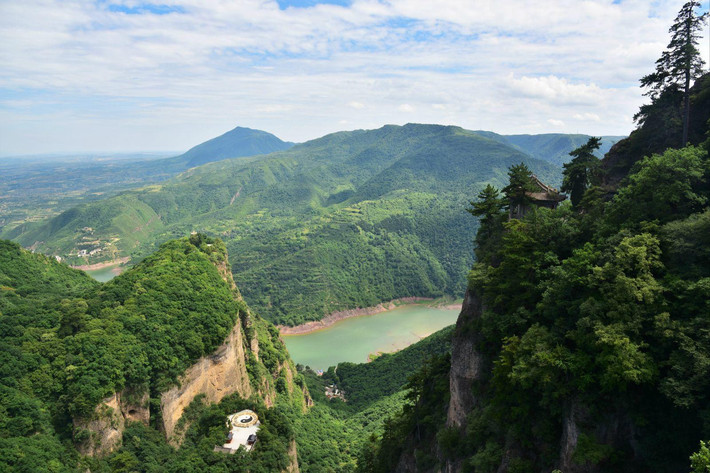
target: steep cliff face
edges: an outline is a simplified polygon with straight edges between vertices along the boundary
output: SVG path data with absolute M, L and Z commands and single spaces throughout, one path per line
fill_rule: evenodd
M 297 445 L 295 440 L 291 440 L 289 447 L 288 453 L 290 460 L 290 466 L 286 470 L 287 473 L 300 473 L 298 461 Z
M 251 386 L 246 368 L 246 358 L 243 339 L 240 324 L 236 324 L 224 344 L 211 355 L 200 359 L 186 371 L 180 381 L 180 385 L 173 388 L 161 394 L 160 399 L 163 425 L 163 429 L 169 441 L 176 446 L 182 442 L 182 435 L 176 435 L 175 428 L 186 407 L 200 394 L 205 395 L 205 400 L 210 403 L 216 403 L 225 397 L 236 392 L 247 399 L 252 393 Z
M 636 439 L 636 427 L 629 417 L 627 408 L 612 410 L 602 416 L 592 416 L 587 408 L 578 401 L 574 401 L 564 408 L 562 427 L 562 435 L 560 446 L 559 469 L 566 473 L 601 473 L 606 471 L 606 466 L 590 462 L 583 452 L 586 443 L 592 442 L 597 445 L 602 445 L 622 451 L 631 449 L 634 457 L 640 456 L 639 448 Z
M 190 274 L 186 278 L 195 277 L 214 285 L 221 278 L 230 289 L 219 293 L 220 301 L 239 302 L 235 305 L 216 304 L 215 307 L 232 307 L 237 313 L 227 323 L 234 319 L 232 327 L 222 344 L 187 367 L 172 387 L 161 392 L 155 383 L 146 388 L 146 394 L 139 397 L 127 390 L 105 398 L 94 410 L 90 417 L 74 419 L 75 438 L 79 451 L 85 455 L 103 457 L 121 447 L 123 433 L 129 421 L 139 421 L 146 425 L 150 423 L 149 392 L 159 401 L 160 413 L 156 416 L 159 420 L 155 427 L 162 431 L 171 445 L 179 447 L 189 427 L 189 422 L 178 423 L 187 408 L 199 395 L 204 403 L 218 403 L 226 397 L 236 393 L 242 398 L 259 397 L 269 408 L 284 396 L 296 406 L 305 409 L 311 400 L 306 387 L 295 382 L 296 372 L 276 329 L 267 322 L 250 312 L 244 303 L 230 272 L 226 252 L 221 242 L 207 239 L 203 236 L 194 235 L 182 242 L 184 248 L 177 245 L 177 256 L 158 259 L 159 263 L 181 261 L 183 254 L 194 260 L 209 261 L 196 275 L 184 272 L 176 265 L 171 268 L 170 278 L 174 281 L 176 274 Z M 294 471 L 298 471 L 295 442 L 293 446 Z M 128 272 L 122 277 L 132 277 L 132 271 L 142 271 L 138 268 Z M 159 278 L 168 271 L 164 271 L 155 277 Z M 157 297 L 164 297 L 163 293 L 157 292 Z M 163 324 L 172 323 L 169 317 Z M 179 344 L 181 340 L 172 340 L 172 343 Z M 187 302 L 188 311 L 193 306 Z M 131 290 L 136 286 L 127 285 Z
M 451 394 L 447 417 L 447 427 L 465 427 L 466 417 L 473 408 L 476 401 L 472 391 L 473 383 L 481 378 L 485 365 L 484 360 L 475 348 L 479 337 L 471 331 L 471 326 L 476 319 L 480 318 L 483 308 L 481 298 L 475 290 L 468 289 L 465 295 L 462 310 L 457 320 L 456 328 L 452 342 L 450 381 L 450 390 Z

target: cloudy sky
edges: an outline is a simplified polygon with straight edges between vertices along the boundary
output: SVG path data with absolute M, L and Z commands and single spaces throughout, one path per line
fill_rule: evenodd
M 412 122 L 451 124 L 509 134 L 554 132 L 621 135 L 632 131 L 632 116 L 644 100 L 637 79 L 650 72 L 669 40 L 668 29 L 684 0 L 158 0 L 158 4 L 129 0 L 0 0 L 0 155 L 85 151 L 183 150 L 239 125 L 266 130 L 286 140 L 303 141 L 336 131 Z M 700 46 L 707 63 L 709 46 L 707 33 Z

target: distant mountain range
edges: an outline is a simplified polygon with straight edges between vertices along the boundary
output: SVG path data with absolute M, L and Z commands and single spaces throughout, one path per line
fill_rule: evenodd
M 587 135 L 546 135 L 541 139 L 510 137 L 449 126 L 410 124 L 403 126 L 388 125 L 378 129 L 334 133 L 315 140 L 292 146 L 262 132 L 240 128 L 196 147 L 184 155 L 164 161 L 191 163 L 212 159 L 216 162 L 192 168 L 165 182 L 73 208 L 45 222 L 18 227 L 9 236 L 25 246 L 81 264 L 88 259 L 80 254 L 95 252 L 87 261 L 92 262 L 130 256 L 135 262 L 155 250 L 160 243 L 196 230 L 223 238 L 230 252 L 234 277 L 248 303 L 274 323 L 297 324 L 338 310 L 368 306 L 399 297 L 457 295 L 464 293 L 466 272 L 472 263 L 472 240 L 477 223 L 465 210 L 480 189 L 490 183 L 502 188 L 506 184 L 508 166 L 525 161 L 544 181 L 558 187 L 561 180 L 561 167 L 533 156 L 546 148 L 558 150 L 549 160 L 557 163 L 560 154 L 586 141 Z M 246 159 L 218 159 L 228 153 L 229 142 L 242 143 L 242 150 L 252 147 L 251 140 L 289 149 Z
M 547 134 L 529 135 L 525 134 L 519 135 L 499 135 L 495 133 L 480 130 L 475 132 L 501 141 L 531 156 L 560 166 L 567 162 L 571 159 L 569 153 L 587 142 L 590 136 L 582 134 Z M 601 159 L 614 144 L 626 136 L 602 136 L 601 145 L 595 154 Z

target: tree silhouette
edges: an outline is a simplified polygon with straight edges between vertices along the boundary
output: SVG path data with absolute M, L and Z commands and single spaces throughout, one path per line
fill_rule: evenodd
M 700 15 L 695 14 L 695 10 L 700 7 L 700 1 L 690 0 L 683 5 L 670 29 L 671 39 L 666 49 L 656 63 L 656 70 L 640 79 L 641 86 L 649 89 L 646 95 L 650 96 L 654 103 L 666 90 L 672 88 L 683 91 L 683 127 L 682 144 L 684 147 L 688 140 L 690 100 L 689 92 L 691 81 L 701 76 L 704 63 L 697 48 L 701 30 L 708 16 L 707 12 Z M 643 116 L 638 115 L 634 118 L 643 120 Z
M 593 183 L 596 176 L 599 164 L 599 159 L 592 153 L 600 147 L 601 137 L 590 137 L 587 143 L 569 153 L 574 159 L 564 165 L 562 191 L 570 193 L 570 198 L 572 205 L 576 208 L 581 201 L 588 186 Z

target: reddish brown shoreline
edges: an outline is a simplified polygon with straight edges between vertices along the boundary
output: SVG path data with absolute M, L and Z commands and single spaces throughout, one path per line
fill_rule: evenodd
M 121 265 L 126 263 L 131 259 L 128 257 L 124 257 L 119 259 L 108 262 L 97 263 L 84 265 L 71 265 L 72 268 L 81 270 L 86 271 L 90 271 L 103 269 L 112 266 L 117 265 Z
M 435 299 L 422 297 L 406 297 L 379 304 L 373 307 L 357 308 L 334 312 L 327 315 L 319 321 L 312 321 L 296 326 L 291 326 L 277 325 L 281 335 L 300 335 L 313 332 L 327 328 L 338 322 L 349 318 L 376 314 L 397 308 L 399 305 L 412 303 L 422 301 L 432 301 Z M 461 304 L 448 304 L 442 306 L 443 308 L 454 309 L 460 308 Z

